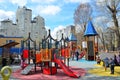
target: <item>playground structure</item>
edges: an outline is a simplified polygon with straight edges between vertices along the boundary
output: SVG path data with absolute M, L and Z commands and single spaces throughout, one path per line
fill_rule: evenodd
M 24 48 L 23 53 L 25 54 L 22 54 L 22 62 L 25 62 L 26 58 L 28 60 L 27 63 L 29 65 L 32 58 L 34 65 L 34 69 L 36 72 L 36 62 L 35 64 L 36 60 L 35 62 L 36 56 L 35 52 L 36 54 L 36 41 L 32 40 L 31 36 L 30 38 L 30 32 L 29 35 L 27 39 L 22 41 L 22 45 L 21 43 L 22 47 L 23 50 Z M 32 44 L 32 48 L 31 46 Z
M 29 32 L 29 36 L 24 42 L 23 40 L 23 44 L 25 44 L 26 41 L 26 50 L 25 48 L 23 51 L 23 59 L 28 59 L 28 63 L 23 69 L 22 75 L 23 74 L 24 74 L 25 70 L 28 70 L 25 74 L 29 74 L 27 73 L 32 69 L 33 65 L 36 72 L 36 68 L 38 64 L 40 64 L 41 70 L 44 74 L 52 75 L 57 73 L 57 70 L 59 67 L 63 69 L 64 73 L 65 73 L 69 76 L 73 77 L 78 78 L 80 75 L 76 73 L 69 68 L 69 59 L 71 56 L 70 52 L 70 48 L 68 44 L 68 41 L 67 40 L 63 38 L 63 34 L 62 33 L 62 37 L 60 41 L 58 41 L 55 39 L 53 39 L 50 33 L 50 29 L 49 32 L 49 33 L 47 37 L 44 37 L 44 39 L 42 39 L 42 43 L 41 46 L 40 51 L 36 51 L 36 46 L 35 48 L 36 44 L 35 41 L 32 40 L 30 36 L 30 34 Z M 34 53 L 33 51 L 34 56 L 31 56 L 31 49 L 30 45 L 31 47 L 30 43 L 31 45 L 30 41 L 33 42 L 34 46 Z M 35 59 L 33 63 L 34 65 L 33 64 L 31 68 L 31 59 Z M 25 45 L 23 45 L 23 49 L 25 46 Z M 28 67 L 29 67 L 29 69 L 25 69 Z M 65 64 L 67 63 L 67 65 Z M 67 62 L 66 61 L 67 59 Z
M 89 21 L 85 31 L 84 34 L 84 35 L 86 39 L 86 45 L 87 43 L 86 50 L 87 48 L 86 52 L 87 52 L 85 56 L 86 60 L 96 60 L 96 56 L 98 53 L 98 40 L 97 36 L 98 34 L 94 28 L 94 27 L 91 21 Z
M 77 39 L 73 33 L 71 33 L 69 39 L 69 44 L 71 51 L 72 60 L 73 60 L 75 55 L 75 51 L 77 47 Z

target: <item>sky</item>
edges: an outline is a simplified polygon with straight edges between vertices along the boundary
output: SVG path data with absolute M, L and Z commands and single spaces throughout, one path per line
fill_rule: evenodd
M 17 11 L 18 6 L 23 7 L 21 6 L 26 6 L 27 8 L 32 10 L 32 17 L 34 17 L 38 15 L 39 15 L 45 19 L 45 27 L 50 29 L 55 32 L 57 30 L 65 27 L 69 25 L 74 25 L 74 18 L 73 20 L 74 12 L 75 10 L 80 3 L 84 3 L 92 1 L 90 0 L 0 0 L 0 21 L 5 19 L 9 19 L 8 18 L 14 21 L 15 21 L 16 9 Z

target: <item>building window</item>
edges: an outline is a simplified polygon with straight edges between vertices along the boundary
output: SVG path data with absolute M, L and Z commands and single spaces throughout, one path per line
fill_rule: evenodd
M 6 40 L 6 44 L 7 43 L 15 42 L 15 40 Z

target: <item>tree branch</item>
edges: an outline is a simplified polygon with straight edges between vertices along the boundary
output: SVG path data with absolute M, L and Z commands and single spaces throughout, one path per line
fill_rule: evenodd
M 108 5 L 107 4 L 107 8 L 113 13 L 113 9 Z

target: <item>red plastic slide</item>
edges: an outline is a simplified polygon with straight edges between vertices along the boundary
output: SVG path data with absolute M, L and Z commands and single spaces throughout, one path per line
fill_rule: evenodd
M 59 66 L 60 64 L 60 66 L 67 75 L 72 77 L 77 78 L 81 76 L 79 75 L 78 74 L 74 72 L 68 67 L 59 59 L 54 59 L 54 62 L 58 64 Z
M 79 59 L 81 59 L 86 53 L 84 50 L 79 56 Z

